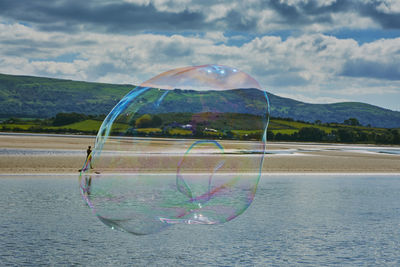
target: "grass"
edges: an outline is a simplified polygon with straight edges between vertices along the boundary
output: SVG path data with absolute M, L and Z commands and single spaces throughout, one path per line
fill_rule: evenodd
M 39 125 L 31 124 L 2 124 L 1 126 L 0 124 L 0 129 L 5 128 L 11 129 L 15 129 L 18 128 L 23 130 L 27 130 L 32 127 L 38 126 Z
M 62 129 L 66 128 L 67 129 L 71 129 L 83 131 L 89 131 L 98 130 L 100 127 L 102 122 L 101 121 L 91 120 L 87 120 L 83 121 L 71 124 L 60 126 L 53 126 L 48 128 L 55 129 Z M 113 129 L 114 131 L 114 126 Z
M 263 132 L 263 130 L 232 130 L 232 132 L 236 135 L 245 135 L 258 134 L 262 134 Z
M 275 135 L 279 133 L 282 134 L 286 134 L 290 135 L 294 133 L 300 131 L 296 129 L 281 129 L 279 130 L 271 130 Z
M 218 137 L 222 137 L 223 135 L 223 133 L 219 132 L 203 131 L 203 135 L 206 136 Z
M 329 127 L 320 125 L 304 123 L 295 121 L 290 121 L 275 119 L 271 119 L 268 130 L 273 132 L 275 134 L 279 133 L 284 134 L 288 134 L 290 135 L 305 127 L 314 127 L 322 130 L 329 134 L 338 126 L 342 127 L 357 128 L 366 131 L 379 131 L 381 128 L 373 128 L 362 126 L 348 126 L 341 124 L 340 125 L 332 124 L 333 127 Z M 45 126 L 32 122 L 13 124 L 4 124 L 0 125 L 0 130 L 3 127 L 10 129 L 18 128 L 24 130 L 28 130 L 31 128 L 40 128 L 45 130 L 70 129 L 85 132 L 90 132 L 97 131 L 100 127 L 102 123 L 101 121 L 89 119 L 87 120 L 71 124 L 60 126 Z M 254 134 L 261 134 L 262 130 L 231 130 L 237 136 L 244 136 Z M 168 130 L 170 135 L 191 135 L 193 131 L 177 128 Z M 114 123 L 112 131 L 115 132 L 125 132 L 130 125 L 122 123 Z M 138 132 L 147 134 L 150 133 L 159 133 L 163 131 L 159 128 L 144 128 L 140 129 L 137 129 Z M 218 136 L 222 134 L 220 133 L 206 132 L 209 135 Z
M 58 126 L 49 126 L 43 125 L 36 123 L 36 124 L 32 122 L 28 123 L 8 124 L 0 124 L 0 129 L 6 128 L 11 129 L 17 129 L 28 130 L 32 128 L 38 129 L 42 129 L 45 131 L 46 129 L 50 130 L 54 130 L 69 129 L 84 132 L 89 132 L 98 131 L 103 121 L 99 121 L 90 119 L 83 121 L 66 125 Z M 114 123 L 112 130 L 116 132 L 122 132 L 126 131 L 129 126 L 128 124 Z
M 187 135 L 191 135 L 192 133 L 192 131 L 178 128 L 173 128 L 175 129 L 171 129 L 167 132 L 171 135 L 183 135 L 181 136 Z
M 362 137 L 363 142 L 371 142 L 376 139 L 381 143 L 390 141 L 381 141 L 388 139 L 390 134 L 388 129 L 383 128 L 360 126 L 355 126 L 332 123 L 328 125 L 321 125 L 281 119 L 271 119 L 268 130 L 272 132 L 275 136 L 278 134 L 290 136 L 297 132 L 302 128 L 309 127 L 317 128 L 322 130 L 329 135 L 333 131 L 341 131 L 341 129 L 348 129 L 358 138 Z M 0 124 L 0 131 L 12 131 L 17 132 L 21 131 L 32 132 L 64 133 L 91 134 L 95 134 L 100 128 L 102 121 L 94 119 L 90 119 L 79 122 L 61 126 L 44 125 L 52 122 L 48 120 L 20 120 L 13 123 L 4 123 Z M 206 130 L 203 131 L 203 138 L 222 138 L 225 134 L 229 135 L 229 130 L 232 132 L 230 138 L 243 140 L 252 139 L 256 139 L 263 135 L 263 130 L 257 129 L 256 126 L 248 117 L 244 117 L 237 120 L 238 124 L 231 125 L 221 126 L 222 128 L 215 127 L 222 131 Z M 162 126 L 159 128 L 140 128 L 135 130 L 139 135 L 144 136 L 152 135 L 157 136 L 163 136 Z M 167 136 L 175 136 L 188 137 L 193 135 L 191 130 L 179 128 L 173 128 L 168 130 Z M 110 134 L 116 134 L 129 132 L 130 125 L 126 123 L 115 122 Z M 172 119 L 179 119 L 178 115 L 173 115 Z M 244 128 L 256 128 L 256 129 L 242 129 Z M 252 126 L 243 127 L 250 124 Z M 207 123 L 208 118 L 204 119 Z M 168 124 L 170 122 L 165 118 Z
M 268 129 L 272 131 L 274 134 L 278 133 L 287 134 L 291 134 L 305 127 L 312 127 L 317 128 L 324 131 L 329 134 L 330 133 L 334 130 L 334 128 L 315 124 L 312 124 L 294 121 L 290 121 L 275 119 L 274 119 L 270 121 L 270 124 Z
M 139 133 L 149 134 L 150 133 L 160 133 L 163 131 L 159 128 L 140 128 L 135 130 Z

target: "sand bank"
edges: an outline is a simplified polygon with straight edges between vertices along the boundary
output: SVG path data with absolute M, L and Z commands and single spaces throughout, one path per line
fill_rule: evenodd
M 400 173 L 400 155 L 395 153 L 386 153 L 386 150 L 399 150 L 399 147 L 384 147 L 365 145 L 310 144 L 306 143 L 279 143 L 269 142 L 267 146 L 267 153 L 263 167 L 264 173 Z M 94 146 L 95 136 L 68 136 L 46 135 L 14 135 L 0 134 L 0 174 L 35 173 L 77 173 L 82 166 L 86 156 L 86 149 L 88 145 Z M 239 149 L 242 143 L 237 141 L 228 141 L 226 145 L 227 149 Z M 159 140 L 156 146 L 161 145 L 168 140 Z

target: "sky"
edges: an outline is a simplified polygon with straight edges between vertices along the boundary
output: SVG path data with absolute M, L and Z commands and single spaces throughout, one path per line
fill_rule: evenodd
M 0 73 L 50 77 L 86 81 L 137 85 L 162 72 L 175 68 L 208 64 L 220 64 L 237 68 L 253 76 L 263 88 L 274 94 L 310 103 L 330 103 L 346 101 L 363 102 L 394 110 L 400 111 L 400 0 L 251 0 L 243 1 L 221 0 L 48 0 L 0 0 Z

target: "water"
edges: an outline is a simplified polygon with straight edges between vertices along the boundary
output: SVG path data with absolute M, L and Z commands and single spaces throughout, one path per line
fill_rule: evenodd
M 246 212 L 234 220 L 225 224 L 213 226 L 195 225 L 177 225 L 161 233 L 145 236 L 135 236 L 109 229 L 93 216 L 79 195 L 77 177 L 56 175 L 57 177 L 44 176 L 0 177 L 0 266 L 200 266 L 400 266 L 400 230 L 400 175 L 379 176 L 375 175 L 304 175 L 264 176 L 260 182 L 255 200 Z

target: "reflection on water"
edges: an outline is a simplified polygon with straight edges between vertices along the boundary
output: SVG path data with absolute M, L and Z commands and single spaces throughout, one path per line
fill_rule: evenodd
M 60 265 L 103 266 L 185 266 L 189 265 L 222 266 L 292 266 L 296 265 L 309 266 L 339 265 L 344 266 L 400 266 L 399 250 L 400 246 L 400 204 L 399 200 L 400 184 L 400 175 L 385 176 L 305 175 L 266 176 L 261 179 L 255 200 L 248 210 L 237 218 L 225 224 L 212 226 L 192 225 L 175 225 L 162 233 L 146 236 L 134 236 L 109 229 L 93 216 L 81 198 L 76 177 L 59 175 L 55 177 L 48 176 L 0 177 L 0 261 L 2 266 L 56 266 Z

